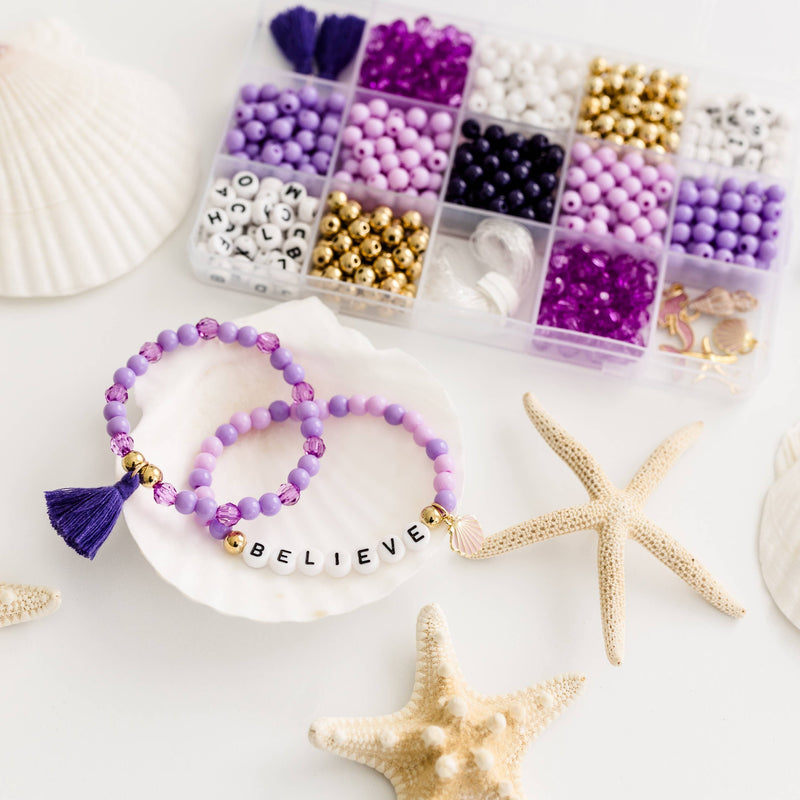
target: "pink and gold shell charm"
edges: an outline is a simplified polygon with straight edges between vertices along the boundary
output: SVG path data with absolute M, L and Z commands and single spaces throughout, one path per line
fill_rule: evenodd
M 465 556 L 473 556 L 480 551 L 484 540 L 484 535 L 480 524 L 476 518 L 470 515 L 454 516 L 443 507 L 435 503 L 422 509 L 420 517 L 422 522 L 429 527 L 435 527 L 443 523 L 447 526 L 450 538 L 450 546 L 453 551 Z

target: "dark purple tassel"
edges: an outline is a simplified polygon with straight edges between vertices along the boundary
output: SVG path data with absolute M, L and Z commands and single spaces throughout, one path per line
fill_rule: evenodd
M 358 49 L 365 26 L 365 20 L 355 15 L 338 16 L 332 14 L 325 17 L 321 24 L 315 47 L 314 54 L 320 77 L 335 80 L 354 58 Z
M 300 5 L 282 12 L 273 18 L 270 24 L 270 29 L 278 47 L 297 72 L 303 74 L 311 74 L 313 67 L 313 58 L 316 35 L 316 13 Z
M 122 479 L 112 486 L 86 489 L 82 488 L 74 488 L 46 491 L 45 496 L 50 523 L 70 547 L 83 556 L 92 559 L 112 531 L 121 512 L 124 501 L 128 499 L 139 485 L 138 474 L 127 473 Z

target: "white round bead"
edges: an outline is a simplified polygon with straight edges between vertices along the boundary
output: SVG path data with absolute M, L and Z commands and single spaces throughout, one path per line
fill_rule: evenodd
M 742 158 L 742 167 L 748 170 L 756 171 L 760 168 L 762 160 L 762 155 L 760 151 L 756 149 L 749 149 Z
M 215 207 L 206 210 L 203 216 L 202 227 L 206 234 L 222 233 L 229 227 L 230 223 L 227 213 L 224 209 Z
M 527 104 L 525 98 L 520 90 L 516 89 L 510 92 L 506 95 L 504 104 L 508 112 L 512 114 L 519 114 L 525 110 Z
M 478 88 L 484 88 L 490 85 L 494 82 L 494 77 L 491 69 L 485 66 L 481 66 L 475 71 L 474 86 Z
M 697 142 L 696 142 L 698 146 L 703 146 L 710 147 L 712 137 L 715 129 L 710 127 L 705 128 L 701 128 L 698 135 Z
M 478 58 L 481 65 L 489 67 L 493 64 L 498 57 L 498 53 L 496 49 L 492 44 L 487 42 L 479 46 L 478 51 Z
M 696 155 L 696 145 L 692 142 L 687 142 L 683 141 L 681 148 L 681 155 L 688 159 L 694 159 Z
M 303 184 L 296 181 L 291 181 L 284 184 L 281 189 L 279 194 L 281 201 L 288 204 L 294 209 L 307 195 L 307 189 Z
M 338 578 L 346 576 L 351 571 L 351 557 L 347 552 L 341 551 L 335 551 L 326 555 L 324 568 L 326 573 L 331 577 Z
M 511 74 L 511 64 L 507 58 L 499 57 L 493 63 L 490 68 L 495 79 L 502 81 L 507 80 Z
M 362 547 L 354 551 L 352 558 L 352 565 L 354 570 L 360 574 L 370 574 L 376 571 L 380 564 L 380 560 L 377 552 L 374 547 Z
M 236 238 L 233 243 L 234 249 L 234 254 L 244 256 L 248 259 L 253 259 L 258 252 L 258 248 L 254 239 L 250 235 L 243 234 Z
M 564 48 L 560 45 L 556 43 L 550 43 L 545 46 L 543 56 L 545 60 L 553 64 L 557 64 L 563 60 L 566 54 Z
M 555 66 L 551 63 L 542 63 L 537 70 L 537 74 L 540 80 L 548 79 L 553 80 L 557 80 L 557 72 Z
M 231 182 L 231 184 L 238 196 L 247 199 L 252 199 L 259 190 L 260 184 L 258 177 L 252 172 L 245 170 L 235 174 Z
M 380 559 L 386 563 L 391 564 L 399 562 L 404 557 L 406 550 L 405 546 L 401 538 L 393 535 L 382 539 L 378 546 L 377 551 Z
M 404 543 L 409 550 L 420 550 L 427 546 L 431 537 L 429 529 L 425 525 L 420 522 L 415 522 L 405 528 L 403 535 Z
M 518 43 L 510 41 L 505 41 L 497 43 L 497 48 L 500 55 L 506 58 L 512 63 L 520 59 L 522 55 L 522 47 Z
M 233 242 L 225 233 L 213 233 L 208 241 L 208 251 L 216 255 L 227 256 L 233 252 Z
M 569 68 L 570 69 L 565 69 L 559 74 L 558 79 L 559 87 L 564 91 L 571 91 L 575 89 L 579 86 L 581 79 L 580 74 L 577 69 Z
M 280 228 L 281 231 L 286 230 L 295 222 L 295 215 L 293 209 L 287 203 L 278 203 L 272 207 L 269 213 L 269 221 Z
M 485 88 L 484 93 L 487 99 L 490 104 L 502 102 L 505 97 L 505 88 L 502 82 L 495 82 Z
M 259 194 L 266 192 L 274 193 L 277 197 L 283 185 L 283 181 L 281 179 L 274 176 L 268 176 L 261 180 L 259 188 Z
M 269 560 L 270 552 L 269 546 L 265 543 L 258 540 L 248 542 L 242 555 L 242 559 L 247 566 L 254 568 L 262 568 L 266 566 Z
M 562 111 L 571 112 L 574 105 L 574 97 L 571 95 L 563 92 L 556 95 L 553 99 L 553 101 L 558 111 Z
M 534 75 L 535 71 L 533 63 L 526 59 L 521 59 L 514 62 L 512 69 L 513 75 L 521 84 L 531 79 Z
M 540 113 L 533 109 L 526 109 L 521 116 L 521 121 L 527 125 L 536 126 L 541 126 L 543 121 Z
M 742 157 L 747 151 L 749 146 L 746 136 L 740 132 L 733 132 L 728 134 L 725 139 L 724 146 L 734 159 Z
M 769 127 L 764 121 L 756 121 L 746 126 L 745 129 L 751 145 L 762 145 L 769 139 Z
M 310 196 L 306 196 L 297 204 L 297 218 L 302 222 L 310 225 L 313 221 L 319 205 L 319 198 Z
M 287 548 L 274 548 L 269 557 L 269 565 L 273 572 L 280 575 L 287 575 L 295 571 L 297 557 L 295 552 Z
M 733 116 L 739 125 L 743 126 L 747 126 L 754 122 L 761 121 L 762 117 L 761 110 L 757 104 L 749 100 L 739 103 L 733 110 Z
M 243 226 L 250 223 L 252 215 L 252 202 L 244 199 L 236 199 L 227 206 L 228 217 L 233 224 Z
M 230 260 L 232 265 L 243 277 L 253 272 L 255 268 L 254 262 L 246 256 L 239 254 L 234 254 Z
M 491 116 L 502 119 L 506 118 L 507 114 L 507 111 L 503 103 L 491 103 L 488 107 L 486 113 Z
M 761 149 L 764 157 L 767 158 L 771 158 L 777 156 L 780 150 L 776 142 L 772 139 L 768 139 L 768 140 L 764 142 Z
M 282 230 L 276 225 L 269 223 L 258 226 L 255 238 L 256 243 L 260 251 L 270 251 L 278 249 L 281 247 L 283 240 Z
M 560 88 L 557 79 L 552 76 L 539 76 L 539 82 L 545 97 L 552 98 L 559 93 Z
M 778 177 L 782 175 L 784 171 L 783 164 L 779 159 L 771 158 L 767 159 L 764 159 L 761 164 L 761 172 L 772 177 Z
M 699 137 L 700 129 L 696 122 L 686 122 L 681 129 L 681 141 L 684 143 L 696 144 Z
M 263 225 L 268 221 L 270 211 L 280 201 L 277 193 L 270 191 L 264 191 L 254 198 L 251 214 L 253 222 L 258 225 Z
M 730 151 L 724 148 L 718 148 L 711 151 L 711 162 L 728 167 L 733 165 L 734 158 Z
M 557 109 L 553 100 L 548 97 L 544 97 L 540 102 L 536 104 L 536 110 L 539 112 L 543 119 L 551 118 L 555 116 Z
M 308 248 L 308 244 L 305 238 L 297 237 L 289 237 L 283 242 L 282 250 L 285 254 L 294 260 L 297 261 L 301 260 Z
M 707 143 L 712 150 L 720 148 L 725 145 L 727 138 L 726 133 L 721 129 L 713 129 L 711 133 L 710 139 Z
M 528 105 L 534 106 L 544 98 L 545 94 L 539 83 L 531 81 L 521 87 L 521 91 Z
M 696 160 L 702 161 L 706 162 L 710 160 L 711 152 L 709 147 L 705 145 L 698 145 L 694 156 Z
M 468 107 L 470 111 L 481 114 L 485 113 L 488 107 L 488 101 L 486 97 L 483 93 L 474 90 L 470 95 L 468 103 Z
M 209 193 L 209 201 L 213 206 L 225 208 L 236 196 L 235 190 L 231 187 L 230 182 L 227 178 L 218 178 Z
M 300 551 L 298 555 L 297 562 L 297 568 L 299 572 L 307 576 L 315 576 L 321 573 L 324 568 L 324 555 L 321 551 L 311 548 Z
M 525 40 L 522 45 L 522 55 L 529 60 L 535 63 L 541 60 L 543 55 L 544 49 L 540 43 L 529 40 Z

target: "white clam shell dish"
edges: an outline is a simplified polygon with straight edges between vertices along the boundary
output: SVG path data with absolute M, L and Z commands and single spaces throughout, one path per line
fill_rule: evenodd
M 67 296 L 107 282 L 133 269 L 169 235 L 183 217 L 192 198 L 196 180 L 197 147 L 188 116 L 176 92 L 151 75 L 85 56 L 79 43 L 66 27 L 56 22 L 40 22 L 11 44 L 0 45 L 0 295 L 10 297 Z
M 320 470 L 295 506 L 281 509 L 278 515 L 240 522 L 236 527 L 251 541 L 262 540 L 278 548 L 313 548 L 324 553 L 376 545 L 390 534 L 398 535 L 418 520 L 421 509 L 433 500 L 434 465 L 409 432 L 368 414 L 362 417 L 326 418 L 323 437 L 327 446 Z M 287 575 L 276 574 L 270 567 L 252 569 L 241 556 L 231 556 L 193 519 L 154 502 L 151 491 L 139 489 L 124 506 L 124 518 L 141 551 L 160 575 L 190 598 L 224 613 L 266 622 L 306 621 L 349 611 L 383 597 L 416 572 L 426 560 L 447 549 L 447 526 L 434 527 L 428 546 L 409 550 L 397 563 L 383 563 L 370 575 L 353 571 L 338 579 L 324 572 L 311 577 L 297 570 Z M 259 350 L 212 341 L 167 354 L 136 383 L 135 400 L 143 418 L 132 432 L 137 449 L 162 469 L 166 480 L 183 490 L 202 442 L 237 411 L 249 411 L 279 399 L 290 401 L 290 388 Z M 381 395 L 421 414 L 438 436 L 446 440 L 458 467 L 464 463 L 461 433 L 454 409 L 442 386 L 417 360 L 398 350 L 377 350 L 360 332 L 341 326 L 333 313 L 316 298 L 285 303 L 239 322 L 276 333 L 302 366 L 319 399 L 339 394 Z M 277 491 L 302 454 L 303 439 L 294 420 L 244 434 L 220 456 L 213 474 L 216 502 L 237 502 L 243 497 Z M 457 471 L 458 497 L 464 476 Z
M 762 573 L 766 584 L 775 602 L 783 613 L 796 627 L 800 628 L 800 423 L 787 432 L 780 443 L 775 460 L 776 479 L 766 494 L 761 520 L 759 542 L 759 554 Z

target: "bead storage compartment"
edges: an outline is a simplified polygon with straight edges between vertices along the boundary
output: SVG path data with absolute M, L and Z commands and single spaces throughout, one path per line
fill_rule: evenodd
M 717 274 L 742 274 L 742 285 L 759 289 L 754 350 L 721 368 L 736 375 L 736 381 L 699 381 L 703 388 L 719 385 L 724 393 L 752 388 L 764 372 L 780 272 L 788 253 L 788 208 L 784 206 L 769 270 L 751 277 L 757 265 L 719 263 L 708 255 L 670 253 L 680 180 L 714 167 L 685 157 L 681 133 L 703 97 L 717 94 L 721 85 L 707 72 L 597 47 L 445 18 L 376 2 L 371 9 L 357 56 L 332 89 L 343 92 L 347 99 L 326 174 L 310 177 L 321 200 L 297 274 L 258 265 L 263 278 L 252 288 L 254 268 L 215 255 L 215 279 L 226 286 L 280 298 L 293 294 L 323 294 L 338 310 L 586 366 L 630 378 L 652 379 L 691 388 L 708 370 L 707 359 L 666 351 L 658 317 L 662 295 L 682 274 L 677 262 L 692 264 L 693 298 L 714 289 Z M 426 248 L 410 269 L 380 260 L 378 270 L 364 270 L 364 283 L 334 264 L 327 277 L 311 258 L 316 245 L 326 238 L 320 226 L 332 191 L 343 191 L 367 212 L 388 207 L 397 221 L 409 209 L 420 211 Z M 471 165 L 463 163 L 464 122 L 475 120 L 481 133 L 499 124 L 505 136 L 543 134 L 564 150 L 564 161 L 556 175 L 551 219 L 533 209 L 534 197 L 525 197 L 525 183 L 492 188 L 460 198 L 450 193 L 451 185 Z M 519 288 L 497 257 L 490 264 L 476 254 L 475 231 L 498 233 L 493 221 L 516 226 L 513 238 L 522 253 L 532 244 L 536 259 Z M 274 10 L 264 7 L 258 33 L 246 58 L 245 79 L 254 82 L 319 81 L 276 70 L 275 47 L 265 32 Z M 392 106 L 397 120 L 418 106 L 430 117 L 441 110 L 452 116 L 452 130 L 418 130 L 401 143 L 399 130 L 385 131 Z M 560 281 L 550 272 L 554 261 L 588 263 L 608 266 L 589 280 L 569 280 L 565 290 L 586 314 L 570 314 L 570 303 L 559 302 Z M 599 103 L 589 136 L 581 133 L 593 77 L 597 77 L 598 57 L 605 61 L 602 77 L 617 94 Z M 581 180 L 572 151 L 577 142 L 601 155 L 601 170 Z M 725 78 L 729 94 L 743 88 L 773 99 L 780 91 L 743 80 Z M 428 169 L 424 159 L 436 136 L 448 163 L 442 173 Z M 192 259 L 198 278 L 211 280 L 209 253 L 192 249 Z M 439 84 L 433 78 L 445 51 L 457 50 L 456 65 Z M 622 97 L 639 92 L 632 129 L 618 106 Z M 765 176 L 747 172 L 737 163 L 728 173 L 747 184 L 756 179 L 769 186 Z M 260 173 L 297 178 L 297 169 L 259 165 Z M 770 100 L 773 118 L 784 121 L 785 107 Z M 423 140 L 423 153 L 398 155 L 413 149 L 410 139 Z M 346 134 L 354 107 L 360 131 Z M 402 49 L 412 41 L 423 46 L 422 56 Z M 447 280 L 440 280 L 441 253 L 445 253 Z M 408 176 L 397 175 L 389 186 L 389 173 L 399 166 Z M 615 124 L 599 119 L 602 132 L 593 124 L 607 111 Z M 501 172 L 491 159 L 485 174 Z M 615 154 L 616 163 L 603 164 L 609 152 Z M 718 288 L 737 292 L 720 278 Z M 679 91 L 671 106 L 665 93 Z M 347 9 L 331 6 L 327 10 L 341 14 Z M 414 96 L 413 75 L 421 76 Z M 657 104 L 641 116 L 645 103 Z M 646 164 L 629 168 L 641 156 Z M 415 183 L 411 173 L 421 166 Z

